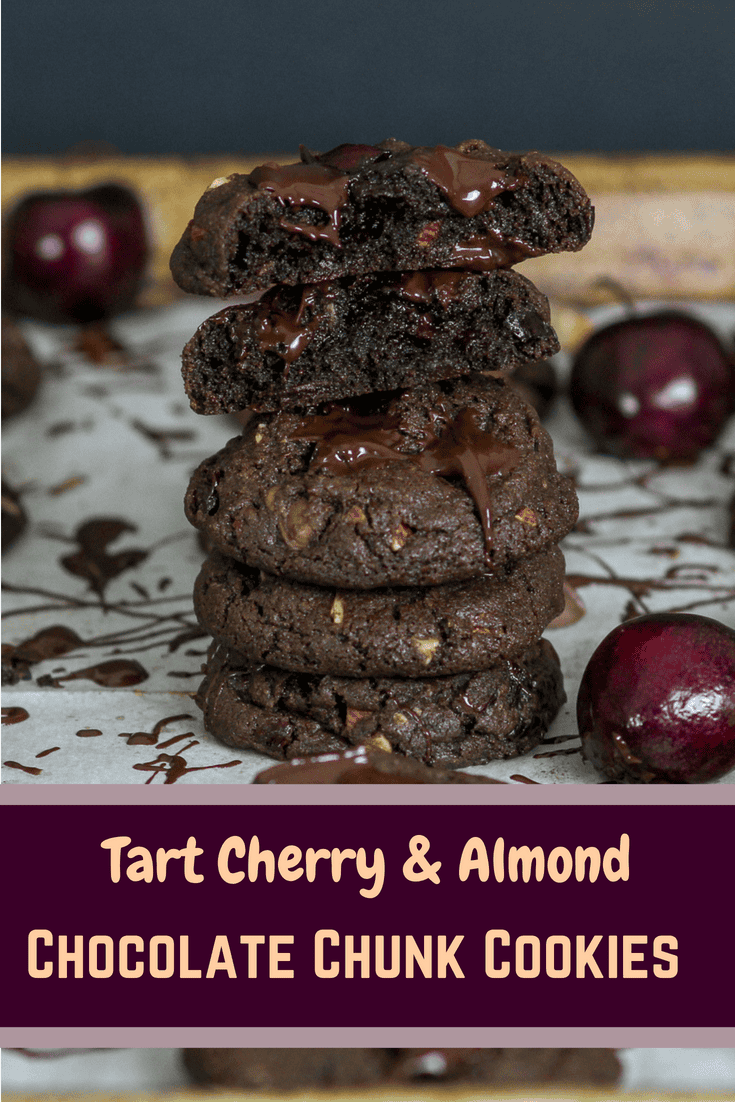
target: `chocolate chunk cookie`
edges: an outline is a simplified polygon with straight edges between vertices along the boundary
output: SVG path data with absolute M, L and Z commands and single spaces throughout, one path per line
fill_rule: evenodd
M 535 360 L 557 353 L 559 346 L 551 324 L 547 299 L 527 280 L 512 270 L 487 273 L 430 270 L 399 275 L 386 273 L 295 287 L 276 286 L 255 304 L 232 306 L 206 319 L 182 353 L 184 385 L 194 411 L 205 414 L 233 412 L 249 407 L 264 410 L 313 407 L 325 401 L 398 388 L 485 371 L 507 372 L 522 361 Z
M 1 391 L 3 419 L 18 414 L 28 406 L 36 394 L 41 378 L 41 368 L 18 326 L 9 317 L 2 317 Z
M 184 1049 L 184 1063 L 195 1082 L 247 1090 L 259 1090 L 272 1092 L 304 1090 L 317 1087 L 340 1087 L 376 1083 L 385 1076 L 389 1063 L 388 1050 L 351 1048 L 323 1049 L 292 1048 L 288 1049 L 213 1049 Z
M 476 139 L 456 146 L 414 147 L 392 139 L 373 146 L 343 145 L 322 155 L 302 150 L 302 163 L 283 166 L 267 163 L 247 175 L 237 174 L 214 182 L 197 203 L 193 218 L 171 257 L 171 271 L 179 286 L 192 293 L 227 297 L 236 293 L 264 290 L 274 283 L 300 284 L 377 271 L 413 271 L 428 268 L 461 268 L 487 271 L 512 265 L 529 256 L 580 248 L 590 239 L 594 211 L 581 185 L 563 166 L 537 153 L 511 154 L 497 150 Z
M 195 583 L 194 608 L 203 628 L 254 662 L 272 664 L 284 670 L 351 677 L 430 677 L 485 668 L 502 658 L 517 655 L 539 638 L 548 624 L 563 608 L 564 558 L 556 547 L 513 565 L 506 573 L 443 586 L 345 590 L 295 583 L 268 575 L 215 553 L 206 560 Z
M 516 658 L 499 661 L 489 669 L 454 676 L 413 679 L 385 678 L 348 678 L 297 674 L 251 663 L 222 644 L 211 646 L 206 676 L 197 695 L 207 730 L 228 746 L 258 751 L 285 761 L 320 754 L 338 754 L 348 748 L 374 739 L 389 746 L 394 754 L 413 758 L 427 765 L 453 769 L 521 755 L 539 743 L 565 699 L 558 659 L 550 644 L 542 639 Z
M 184 1052 L 185 1065 L 196 1082 L 249 1090 L 258 1089 L 266 1091 L 303 1090 L 333 1086 L 355 1086 L 373 1083 L 469 1084 L 518 1088 L 546 1084 L 556 1084 L 566 1087 L 613 1085 L 620 1077 L 620 1064 L 613 1050 L 596 1048 L 516 1048 L 472 1049 L 429 1048 L 425 1049 L 189 1049 Z
M 433 585 L 477 577 L 551 546 L 570 531 L 577 519 L 577 499 L 572 483 L 556 471 L 551 440 L 534 413 L 502 380 L 477 378 L 421 386 L 407 392 L 371 396 L 362 414 L 341 406 L 327 416 L 261 415 L 249 421 L 242 435 L 199 466 L 191 481 L 185 502 L 188 520 L 226 554 L 277 575 L 314 584 L 361 588 L 391 585 Z
M 392 1079 L 403 1082 L 434 1081 L 441 1083 L 484 1083 L 502 1087 L 520 1087 L 533 1084 L 562 1084 L 566 1086 L 594 1086 L 615 1083 L 620 1076 L 620 1063 L 611 1049 L 508 1048 L 494 1049 L 451 1049 L 407 1049 L 397 1050 L 391 1073 Z

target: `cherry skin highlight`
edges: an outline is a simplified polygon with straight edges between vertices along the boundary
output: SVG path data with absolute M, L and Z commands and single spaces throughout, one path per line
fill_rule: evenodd
M 722 777 L 735 767 L 735 631 L 710 617 L 683 613 L 656 613 L 627 621 L 610 632 L 593 654 L 583 676 L 577 701 L 577 717 L 584 758 L 609 780 L 639 783 L 701 783 Z
M 576 412 L 602 451 L 629 458 L 653 458 L 663 461 L 689 461 L 713 442 L 733 408 L 735 373 L 732 360 L 712 330 L 694 317 L 673 310 L 647 315 L 629 317 L 596 331 L 580 348 L 574 360 L 569 393 Z
M 108 184 L 77 192 L 69 191 L 38 192 L 23 199 L 10 214 L 5 229 L 5 305 L 15 312 L 51 322 L 95 322 L 108 318 L 132 305 L 143 276 L 148 250 L 143 212 L 134 194 L 123 186 Z

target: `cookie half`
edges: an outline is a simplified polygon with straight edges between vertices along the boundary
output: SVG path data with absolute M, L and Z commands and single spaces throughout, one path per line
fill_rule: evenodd
M 551 440 L 534 413 L 503 380 L 475 378 L 415 387 L 412 391 L 372 396 L 363 413 L 334 410 L 329 415 L 263 414 L 249 420 L 242 435 L 201 464 L 191 479 L 185 503 L 188 520 L 225 554 L 275 574 L 307 583 L 363 588 L 391 585 L 433 585 L 479 577 L 555 544 L 572 529 L 579 511 L 573 483 L 557 472 Z M 442 447 L 450 474 L 439 474 Z
M 491 273 L 428 270 L 403 274 L 384 273 L 296 287 L 276 286 L 255 304 L 231 306 L 207 319 L 185 347 L 182 362 L 184 385 L 194 411 L 205 414 L 235 412 L 248 407 L 265 410 L 312 407 L 328 400 L 405 387 L 484 371 L 507 372 L 522 362 L 541 359 L 560 350 L 545 296 L 518 273 L 504 270 Z
M 205 562 L 194 585 L 194 609 L 203 628 L 244 655 L 250 662 L 272 664 L 280 669 L 319 674 L 332 673 L 348 677 L 430 677 L 485 668 L 501 658 L 517 655 L 539 638 L 549 623 L 563 610 L 564 557 L 556 547 L 513 565 L 508 573 L 435 587 L 399 587 L 357 591 L 307 585 L 276 578 L 214 552 Z
M 350 678 L 296 674 L 264 666 L 255 666 L 223 644 L 212 645 L 206 675 L 197 695 L 207 730 L 223 743 L 236 748 L 258 751 L 280 760 L 336 753 L 377 738 L 395 754 L 413 758 L 430 766 L 458 768 L 521 755 L 539 743 L 566 698 L 558 658 L 552 646 L 543 638 L 514 659 L 502 660 L 487 670 L 448 677 L 411 679 L 395 678 Z
M 392 139 L 373 146 L 343 145 L 322 155 L 303 150 L 301 163 L 281 166 L 269 162 L 247 175 L 236 174 L 214 182 L 197 203 L 194 216 L 170 258 L 173 278 L 186 292 L 223 297 L 263 290 L 275 283 L 297 284 L 380 271 L 413 271 L 428 268 L 460 268 L 486 271 L 515 264 L 526 257 L 581 248 L 591 236 L 594 209 L 580 184 L 562 165 L 537 153 L 512 154 L 496 150 L 479 140 L 466 141 L 455 147 L 414 147 Z

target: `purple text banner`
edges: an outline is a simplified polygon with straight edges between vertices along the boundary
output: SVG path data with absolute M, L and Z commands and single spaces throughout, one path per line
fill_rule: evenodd
M 454 1027 L 732 1027 L 735 961 L 731 948 L 730 896 L 734 810 L 727 806 L 352 806 L 0 806 L 4 852 L 2 1027 L 313 1026 Z

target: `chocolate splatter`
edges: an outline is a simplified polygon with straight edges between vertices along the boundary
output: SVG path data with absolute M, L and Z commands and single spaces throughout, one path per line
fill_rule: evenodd
M 2 684 L 12 684 L 30 678 L 30 667 L 44 660 L 60 657 L 83 645 L 83 640 L 72 630 L 61 625 L 52 625 L 43 629 L 27 640 L 15 645 L 5 643 L 2 648 Z
M 85 325 L 80 327 L 72 347 L 74 352 L 79 353 L 89 361 L 99 366 L 119 366 L 125 362 L 124 347 L 106 328 L 100 325 Z
M 2 717 L 0 722 L 3 726 L 15 724 L 23 722 L 29 718 L 29 714 L 25 708 L 19 707 L 2 707 Z
M 210 769 L 227 768 L 240 764 L 241 760 L 207 766 L 201 766 L 189 767 L 186 760 L 180 751 L 173 755 L 162 753 L 150 762 L 133 764 L 135 770 L 151 772 L 151 776 L 146 780 L 145 784 L 150 784 L 157 775 L 164 775 L 163 784 L 172 784 L 188 773 Z M 199 744 L 198 740 L 194 740 L 182 749 L 187 750 Z
M 43 751 L 42 751 L 35 755 L 36 758 L 42 758 L 60 749 L 60 747 L 56 746 Z
M 94 737 L 98 737 L 102 735 L 102 731 L 98 729 L 84 728 L 86 729 L 81 729 L 76 732 L 77 737 L 84 738 Z
M 173 653 L 177 650 L 184 644 L 206 636 L 208 634 L 200 628 L 197 627 L 180 633 L 171 640 L 168 645 L 169 652 Z
M 79 545 L 79 550 L 60 559 L 61 566 L 70 573 L 87 580 L 91 589 L 102 598 L 109 582 L 125 571 L 138 565 L 147 558 L 149 551 L 139 548 L 128 549 L 116 554 L 108 554 L 107 546 L 126 532 L 136 532 L 138 527 L 120 518 L 94 518 L 77 527 L 73 540 Z
M 26 766 L 14 761 L 5 761 L 3 764 L 8 767 L 17 769 L 34 776 L 40 775 L 42 772 L 41 768 Z
M 194 430 L 186 429 L 155 429 L 146 425 L 141 421 L 136 419 L 130 422 L 131 427 L 157 448 L 160 459 L 167 460 L 173 458 L 173 452 L 170 445 L 174 442 L 189 442 L 196 439 L 196 434 Z
M 86 482 L 86 476 L 76 475 L 78 476 L 72 476 L 49 488 L 47 492 L 49 496 L 58 496 L 80 486 Z
M 161 731 L 169 725 L 175 722 L 193 719 L 192 714 L 184 713 L 163 718 L 157 722 L 151 732 L 120 733 L 118 737 L 127 739 L 127 745 L 155 745 L 158 741 Z M 176 736 L 177 739 L 181 738 L 192 737 L 192 733 L 188 732 L 186 735 Z M 168 742 L 160 744 L 163 746 L 169 745 L 172 740 Z
M 87 679 L 102 687 L 111 688 L 129 687 L 139 684 L 148 679 L 149 675 L 142 665 L 135 660 L 123 659 L 114 659 L 56 678 L 51 675 L 45 675 L 37 679 L 37 685 L 44 687 L 60 687 L 62 682 L 81 679 Z

